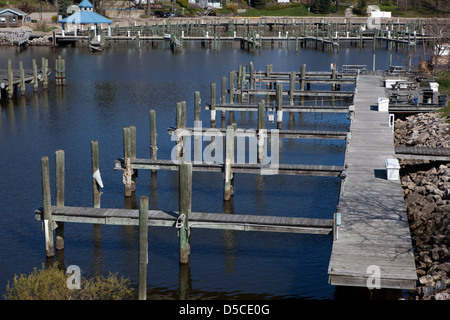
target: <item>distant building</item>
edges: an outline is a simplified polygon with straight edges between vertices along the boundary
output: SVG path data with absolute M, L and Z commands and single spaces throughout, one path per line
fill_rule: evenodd
M 24 25 L 25 21 L 28 16 L 28 14 L 18 9 L 14 8 L 0 8 L 0 28 L 15 27 L 20 27 Z
M 222 7 L 222 5 L 221 0 L 188 0 L 189 4 L 196 4 L 204 8 L 210 7 L 209 8 L 221 9 Z
M 381 11 L 380 8 L 376 5 L 370 5 L 368 6 L 367 7 L 367 13 L 368 13 L 370 17 L 377 18 L 390 18 L 391 16 L 391 12 L 389 12 Z
M 96 35 L 97 35 L 97 25 L 107 24 L 110 31 L 110 26 L 112 21 L 99 14 L 95 13 L 93 10 L 93 5 L 87 0 L 83 0 L 78 6 L 77 10 L 71 15 L 58 21 L 62 24 L 62 30 L 65 31 L 65 25 L 70 26 L 71 24 L 74 28 L 75 36 L 77 31 L 80 26 L 87 25 L 91 25 Z

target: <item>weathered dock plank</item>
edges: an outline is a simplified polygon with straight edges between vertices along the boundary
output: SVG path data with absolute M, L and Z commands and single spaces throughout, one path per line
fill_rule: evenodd
M 344 166 L 307 165 L 295 164 L 279 164 L 243 163 L 234 163 L 230 165 L 233 173 L 264 174 L 295 175 L 323 176 L 340 177 L 345 170 Z M 131 168 L 134 169 L 161 170 L 178 170 L 179 164 L 171 160 L 157 160 L 136 158 L 138 159 L 131 159 Z M 209 163 L 203 162 L 201 163 L 193 162 L 192 171 L 215 172 L 224 172 L 224 163 Z M 122 170 L 124 167 L 124 159 L 122 158 L 115 161 L 115 170 Z
M 282 105 L 282 109 L 287 112 L 328 112 L 343 113 L 347 113 L 351 112 L 349 106 L 342 106 L 320 105 Z M 258 104 L 233 104 L 226 103 L 222 104 L 215 104 L 215 110 L 220 111 L 258 111 Z M 211 110 L 211 105 L 207 104 L 205 106 L 205 110 Z M 276 109 L 276 107 L 268 107 L 268 109 Z
M 272 216 L 244 215 L 213 213 L 191 212 L 189 215 L 189 228 L 199 228 L 228 230 L 249 231 L 277 232 L 298 233 L 327 234 L 333 230 L 333 219 L 325 219 L 293 217 L 286 219 L 284 217 Z M 60 222 L 89 223 L 113 225 L 139 225 L 139 210 L 129 209 L 99 208 L 83 207 L 52 206 L 51 208 L 53 221 Z M 175 227 L 178 216 L 178 211 L 148 210 L 148 226 L 154 226 Z M 43 216 L 42 209 L 36 209 L 35 214 L 35 220 L 43 220 Z
M 385 159 L 396 157 L 394 147 L 392 128 L 388 125 L 389 113 L 372 110 L 371 105 L 377 104 L 377 98 L 385 96 L 384 89 L 379 86 L 379 76 L 364 75 L 359 77 L 354 103 L 356 112 L 350 127 L 351 137 L 346 154 L 345 162 L 348 166 L 348 176 L 339 201 L 338 212 L 341 218 L 336 240 L 334 241 L 328 269 L 331 285 L 368 287 L 374 278 L 381 288 L 414 289 L 417 278 L 409 227 L 400 181 L 386 179 Z
M 277 130 L 276 133 L 279 138 L 287 138 L 310 139 L 347 139 L 347 131 L 325 131 L 303 130 Z M 197 136 L 219 136 L 226 137 L 226 128 L 183 128 L 182 130 L 188 131 L 192 135 Z M 235 131 L 236 137 L 257 137 L 257 131 L 254 129 L 239 129 Z M 175 127 L 168 128 L 168 133 L 172 135 L 175 133 L 176 129 Z M 270 130 L 266 130 L 265 134 L 268 138 L 274 133 Z

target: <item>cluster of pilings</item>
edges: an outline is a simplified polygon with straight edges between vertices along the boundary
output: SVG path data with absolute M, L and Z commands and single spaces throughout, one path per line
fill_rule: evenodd
M 45 91 L 48 87 L 51 70 L 48 64 L 48 59 L 43 57 L 41 60 L 41 68 L 38 68 L 36 59 L 32 59 L 32 69 L 24 69 L 22 61 L 19 61 L 19 69 L 13 69 L 12 59 L 8 59 L 8 65 L 7 69 L 0 69 L 0 99 L 3 91 L 5 91 L 9 99 L 13 99 L 15 89 L 20 89 L 20 94 L 25 96 L 26 84 L 32 84 L 34 92 L 37 92 L 39 83 L 42 83 L 42 87 Z M 57 86 L 64 86 L 66 82 L 65 62 L 60 55 L 55 62 L 55 82 Z

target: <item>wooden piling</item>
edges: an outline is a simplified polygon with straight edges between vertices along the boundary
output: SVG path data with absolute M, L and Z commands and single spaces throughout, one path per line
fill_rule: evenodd
M 282 102 L 282 84 L 277 84 L 276 87 L 276 96 L 277 116 L 277 129 L 281 130 L 282 128 L 283 115 Z
M 132 159 L 136 159 L 136 126 L 132 125 L 129 126 L 130 132 L 130 158 Z
M 19 71 L 20 81 L 19 85 L 21 90 L 21 95 L 25 95 L 25 74 L 23 66 L 23 62 L 21 61 L 19 61 Z
M 41 72 L 42 76 L 41 80 L 43 83 L 43 88 L 45 91 L 48 87 L 48 61 L 47 59 L 43 57 L 42 60 Z
M 36 59 L 32 59 L 33 77 L 33 91 L 36 92 L 38 91 L 38 73 Z
M 302 64 L 301 69 L 301 75 L 300 90 L 303 91 L 305 90 L 305 85 L 306 69 L 306 64 Z
M 290 85 L 289 90 L 290 104 L 291 106 L 294 105 L 294 100 L 295 82 L 295 72 L 292 72 L 288 75 L 290 76 L 289 81 Z
M 195 91 L 194 96 L 194 121 L 199 121 L 200 119 L 200 109 L 201 111 L 200 104 L 200 93 L 199 91 Z
M 43 156 L 41 159 L 42 191 L 43 209 L 44 219 L 44 231 L 45 239 L 46 257 L 54 257 L 54 247 L 52 225 L 51 197 L 50 186 L 49 161 L 48 156 Z
M 229 125 L 226 130 L 226 142 L 225 140 L 226 146 L 225 154 L 224 173 L 224 190 L 223 199 L 226 201 L 230 200 L 231 196 L 233 193 L 232 178 L 233 174 L 231 171 L 231 166 L 234 162 L 235 146 L 235 131 L 233 125 Z
M 216 109 L 215 111 L 216 103 L 216 85 L 213 81 L 213 83 L 211 83 L 211 105 L 210 109 L 211 117 L 211 128 L 215 128 L 216 126 Z
M 258 138 L 258 144 L 257 142 L 258 148 L 258 163 L 262 163 L 264 155 L 264 134 L 263 134 L 265 127 L 265 102 L 266 101 L 262 100 L 259 102 L 258 109 L 258 130 L 257 134 Z
M 179 218 L 177 223 L 180 223 L 179 234 L 179 264 L 185 264 L 189 263 L 190 249 L 190 232 L 188 220 L 189 220 L 189 215 L 191 211 L 192 183 L 192 163 L 182 162 L 179 167 Z
M 65 155 L 63 150 L 56 150 L 55 154 L 56 158 L 56 206 L 64 206 L 65 190 Z M 64 222 L 58 222 L 57 227 L 55 231 L 55 244 L 56 250 L 64 250 Z
M 125 196 L 127 197 L 132 195 L 132 174 L 130 154 L 130 129 L 129 127 L 125 127 L 124 129 L 123 127 L 123 142 L 124 162 L 123 179 Z
M 92 140 L 91 143 L 91 167 L 92 175 L 94 175 L 99 168 L 99 160 L 98 141 L 96 140 Z M 93 203 L 93 207 L 96 208 L 100 208 L 100 198 L 101 194 L 100 190 L 100 186 L 95 178 L 93 176 L 92 181 L 92 187 Z
M 336 64 L 332 64 L 332 73 L 331 77 L 334 81 L 335 80 L 337 76 L 336 75 Z M 332 82 L 332 91 L 335 91 L 336 89 L 336 82 Z
M 12 63 L 11 59 L 8 59 L 8 91 L 7 89 L 8 94 L 8 98 L 11 99 L 13 98 L 14 88 L 14 84 Z
M 224 104 L 226 103 L 226 91 L 227 93 L 226 86 L 226 81 L 227 81 L 226 77 L 222 77 L 221 86 L 221 103 Z M 227 111 L 223 110 L 221 112 L 221 120 L 224 121 L 226 116 L 226 112 Z
M 235 87 L 236 73 L 235 71 L 230 71 L 229 74 L 229 103 L 232 104 L 234 103 L 234 91 Z
M 157 158 L 157 140 L 156 119 L 156 114 L 155 110 L 150 110 L 149 112 L 150 126 L 150 158 L 154 160 L 158 159 Z M 152 173 L 156 173 L 156 170 L 152 170 Z
M 139 300 L 147 300 L 147 276 L 148 254 L 148 197 L 141 195 L 139 203 L 139 253 L 138 288 L 138 292 Z

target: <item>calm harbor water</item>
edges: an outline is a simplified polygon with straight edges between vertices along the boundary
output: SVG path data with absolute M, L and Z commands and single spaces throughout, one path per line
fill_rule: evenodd
M 132 45 L 121 44 L 94 55 L 85 47 L 67 47 L 61 48 L 31 47 L 19 53 L 8 47 L 0 47 L 0 68 L 7 68 L 7 59 L 11 59 L 16 69 L 20 60 L 30 69 L 32 59 L 48 58 L 51 69 L 58 55 L 62 55 L 66 62 L 67 85 L 63 88 L 55 86 L 53 73 L 47 90 L 34 94 L 30 85 L 23 98 L 18 94 L 11 100 L 1 97 L 0 145 L 3 167 L 0 182 L 1 197 L 0 234 L 0 295 L 4 295 L 7 282 L 16 274 L 31 272 L 45 262 L 44 237 L 40 222 L 35 220 L 33 211 L 41 206 L 40 158 L 49 155 L 52 186 L 54 195 L 54 154 L 56 149 L 64 149 L 66 158 L 66 205 L 91 206 L 90 140 L 99 140 L 100 168 L 104 185 L 101 206 L 114 208 L 135 207 L 141 194 L 149 196 L 151 209 L 178 210 L 177 173 L 161 170 L 154 179 L 149 172 L 139 171 L 135 198 L 124 199 L 121 173 L 113 170 L 114 160 L 122 156 L 122 128 L 131 125 L 137 126 L 137 157 L 149 157 L 149 109 L 156 109 L 158 137 L 158 158 L 169 159 L 173 144 L 166 129 L 175 125 L 175 102 L 187 101 L 188 127 L 193 125 L 194 91 L 200 91 L 202 102 L 201 118 L 204 127 L 209 127 L 209 113 L 202 108 L 210 99 L 210 82 L 216 82 L 219 96 L 221 77 L 228 77 L 229 71 L 253 61 L 256 70 L 265 70 L 266 64 L 273 64 L 273 71 L 299 70 L 306 62 L 308 71 L 328 71 L 332 62 L 340 69 L 343 64 L 365 64 L 372 68 L 372 48 L 341 48 L 340 52 L 332 54 L 311 49 L 291 50 L 284 48 L 264 49 L 261 53 L 253 54 L 225 44 L 219 52 L 191 44 L 180 54 L 172 54 L 168 48 L 142 47 L 139 51 Z M 261 298 L 334 299 L 335 288 L 328 284 L 327 268 L 332 244 L 332 235 L 302 235 L 193 229 L 191 239 L 191 256 L 188 298 L 198 299 Z M 236 175 L 234 199 L 230 205 L 222 202 L 222 174 L 195 172 L 193 176 L 193 197 L 192 210 L 206 212 L 332 218 L 337 203 L 340 184 L 338 179 L 325 177 Z M 138 231 L 136 227 L 102 226 L 96 231 L 92 225 L 67 223 L 65 229 L 64 264 L 80 266 L 83 275 L 116 273 L 138 283 Z M 175 228 L 149 228 L 148 298 L 178 299 L 180 282 L 178 258 L 178 240 Z M 281 143 L 280 163 L 342 165 L 344 160 L 344 142 L 337 140 L 295 140 L 283 139 Z M 295 115 L 294 123 L 290 124 L 286 115 L 283 128 L 317 130 L 347 130 L 349 121 L 345 114 L 326 114 L 306 113 Z M 256 128 L 256 113 L 236 113 L 235 117 L 238 127 Z M 384 49 L 376 49 L 376 69 L 387 69 L 389 64 L 389 52 Z M 401 64 L 401 59 L 394 53 L 393 64 Z M 268 128 L 275 128 L 276 124 L 268 123 Z

